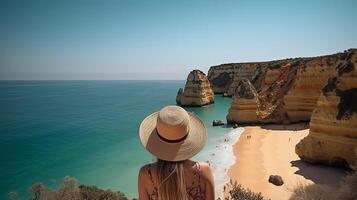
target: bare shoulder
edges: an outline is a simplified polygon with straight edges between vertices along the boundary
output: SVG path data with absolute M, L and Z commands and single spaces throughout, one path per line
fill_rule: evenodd
M 213 177 L 212 171 L 208 163 L 204 162 L 199 162 L 199 166 L 200 164 L 201 171 L 203 178 L 211 179 L 212 175 Z
M 150 166 L 150 164 L 145 164 L 147 165 L 142 166 L 139 171 L 139 176 L 142 177 L 146 177 L 148 173 Z

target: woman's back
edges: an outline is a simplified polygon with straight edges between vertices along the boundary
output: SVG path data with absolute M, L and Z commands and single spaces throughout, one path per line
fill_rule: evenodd
M 178 165 L 177 169 L 178 168 L 182 167 L 182 177 L 181 183 L 184 185 L 185 191 L 184 197 L 185 196 L 187 200 L 206 200 L 214 199 L 214 190 L 213 179 L 212 174 L 209 167 L 207 163 L 200 163 L 189 160 L 186 160 L 181 162 L 174 162 Z M 163 168 L 167 168 L 166 161 L 162 161 L 158 160 L 160 161 L 154 163 L 143 166 L 140 171 L 139 176 L 139 200 L 158 200 L 161 187 L 165 187 L 164 184 L 167 184 L 166 192 L 170 194 L 170 197 L 161 197 L 163 198 L 178 199 L 173 196 L 180 196 L 178 195 L 174 195 L 180 187 L 177 183 L 177 179 L 170 183 L 170 178 L 178 175 L 177 171 L 171 170 L 167 175 L 167 177 L 162 177 Z M 165 190 L 160 192 L 165 193 Z
M 214 200 L 214 187 L 213 176 L 209 166 L 205 163 L 198 163 L 188 160 L 201 151 L 207 139 L 207 130 L 201 120 L 194 113 L 189 113 L 184 109 L 178 106 L 166 106 L 159 111 L 151 114 L 144 119 L 140 125 L 139 132 L 140 139 L 145 149 L 159 160 L 155 163 L 146 165 L 140 169 L 138 182 L 139 196 L 139 200 Z

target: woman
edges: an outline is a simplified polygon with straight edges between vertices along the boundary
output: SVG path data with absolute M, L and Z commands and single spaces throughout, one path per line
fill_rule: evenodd
M 213 176 L 209 166 L 205 163 L 200 163 L 189 160 L 202 149 L 206 141 L 206 129 L 203 123 L 198 117 L 191 113 L 186 112 L 183 108 L 176 106 L 166 106 L 158 112 L 153 113 L 144 119 L 140 126 L 140 138 L 143 145 L 149 152 L 157 158 L 157 162 L 143 166 L 140 170 L 138 180 L 139 200 L 214 200 L 214 185 Z

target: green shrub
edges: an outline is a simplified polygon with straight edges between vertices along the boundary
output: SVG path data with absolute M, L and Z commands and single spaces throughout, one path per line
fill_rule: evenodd
M 231 182 L 229 188 L 231 188 L 229 192 L 229 197 L 226 197 L 225 200 L 264 200 L 264 198 L 261 193 L 256 193 L 248 189 L 244 189 L 240 184 L 234 183 Z
M 65 177 L 57 190 L 53 190 L 49 188 L 42 183 L 37 183 L 31 186 L 30 190 L 31 194 L 30 200 L 129 200 L 123 193 L 107 190 L 100 189 L 95 186 L 91 186 L 81 185 L 79 186 L 78 182 L 75 178 L 69 177 Z M 16 192 L 9 192 L 9 200 L 17 200 L 18 198 Z
M 357 172 L 355 172 L 345 177 L 343 181 L 340 183 L 338 187 L 333 187 L 320 184 L 315 184 L 306 186 L 302 185 L 300 185 L 294 189 L 293 193 L 290 199 L 291 200 L 335 200 L 339 199 L 348 200 L 353 200 L 357 199 L 357 190 L 356 192 L 357 184 Z

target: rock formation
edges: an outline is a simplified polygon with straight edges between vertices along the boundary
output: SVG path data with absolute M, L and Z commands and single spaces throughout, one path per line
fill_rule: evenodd
M 258 93 L 249 80 L 241 81 L 239 87 L 237 88 L 232 101 L 231 107 L 227 116 L 227 121 L 231 123 L 284 123 L 287 119 L 286 113 L 283 108 L 283 96 L 291 87 L 295 77 L 297 68 L 296 61 L 292 61 L 278 68 L 278 75 L 274 77 L 275 81 L 268 85 L 266 79 L 262 84 L 264 85 L 260 87 L 260 92 Z M 254 94 L 251 98 L 247 98 L 247 95 L 243 96 L 241 91 L 248 92 Z M 267 68 L 265 70 L 265 75 L 269 71 L 274 71 Z
M 284 108 L 291 122 L 302 121 L 309 121 L 313 110 L 316 106 L 316 104 L 322 88 L 330 77 L 331 77 L 335 74 L 336 68 L 339 62 L 341 62 L 339 55 L 333 55 L 331 56 L 326 56 L 307 59 L 302 60 L 296 74 L 295 78 L 295 82 L 293 86 L 287 93 L 284 97 Z
M 248 79 L 244 79 L 240 80 L 233 96 L 233 98 L 232 103 L 227 116 L 227 122 L 230 123 L 238 122 L 243 123 L 253 123 L 259 121 L 259 120 L 256 113 L 258 106 L 259 102 L 258 95 L 255 89 L 251 83 Z
M 226 93 L 231 96 L 234 92 L 234 88 L 230 86 L 233 83 L 238 84 L 239 80 L 246 78 L 249 80 L 251 80 L 257 67 L 260 63 L 231 63 L 229 64 L 224 64 L 210 67 L 208 74 L 208 78 L 211 84 L 211 86 L 213 90 L 216 94 Z
M 227 93 L 229 96 L 233 96 L 234 93 L 241 79 L 247 79 L 251 81 L 257 68 L 260 67 L 259 64 L 243 63 L 244 64 L 240 64 L 238 69 L 234 72 L 233 79 L 231 83 L 228 88 Z
M 344 60 L 337 65 L 335 76 L 329 79 L 323 88 L 318 100 L 317 105 L 313 112 L 310 123 L 310 134 L 297 144 L 295 151 L 303 160 L 314 163 L 323 163 L 333 165 L 342 165 L 351 167 L 356 164 L 357 157 L 355 153 L 357 146 L 357 68 L 357 50 L 351 50 L 340 56 Z
M 178 105 L 183 106 L 201 106 L 213 103 L 214 101 L 214 94 L 211 88 L 210 83 L 207 78 L 205 74 L 202 71 L 198 70 L 194 70 L 189 73 L 184 89 L 180 88 L 177 94 L 176 101 Z
M 280 186 L 284 184 L 284 182 L 281 176 L 277 175 L 270 175 L 268 181 L 268 182 L 273 184 L 277 186 Z
M 313 110 L 316 106 L 317 101 L 321 90 L 327 80 L 335 74 L 337 66 L 342 62 L 349 52 L 355 52 L 357 49 L 352 49 L 347 52 L 324 56 L 307 58 L 299 58 L 256 63 L 250 63 L 249 66 L 255 70 L 248 79 L 254 87 L 256 92 L 258 93 L 257 98 L 256 110 L 252 110 L 245 120 L 245 115 L 236 115 L 242 112 L 236 110 L 243 108 L 239 106 L 242 102 L 242 97 L 233 98 L 232 105 L 227 116 L 228 121 L 232 123 L 246 122 L 271 123 L 288 123 L 302 121 L 309 121 Z M 235 95 L 231 92 L 236 90 L 239 81 L 243 78 L 234 78 L 239 77 L 236 73 L 227 92 Z M 253 117 L 251 115 L 256 112 L 256 121 L 252 121 Z M 245 105 L 244 111 L 246 114 L 247 108 Z M 250 105 L 251 110 L 256 107 Z M 235 64 L 242 68 L 243 65 Z
M 213 91 L 217 94 L 226 93 L 232 96 L 240 80 L 247 79 L 252 82 L 254 78 L 262 78 L 258 76 L 265 69 L 269 66 L 273 68 L 277 66 L 281 63 L 287 60 L 278 60 L 276 61 L 263 62 L 241 63 L 232 63 L 219 65 L 210 67 L 208 74 L 208 78 L 211 84 Z M 273 76 L 269 76 L 273 82 L 274 81 Z

